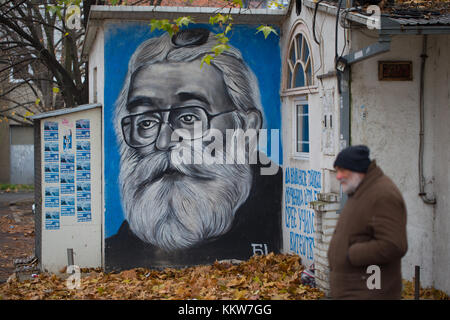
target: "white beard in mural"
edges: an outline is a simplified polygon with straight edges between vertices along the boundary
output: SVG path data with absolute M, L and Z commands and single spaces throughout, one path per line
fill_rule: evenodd
M 228 165 L 212 164 L 214 165 L 175 164 L 170 161 L 170 153 L 154 150 L 143 158 L 132 153 L 122 159 L 120 177 L 125 213 L 131 229 L 141 240 L 150 243 L 168 251 L 179 249 L 188 248 L 204 240 L 220 236 L 228 231 L 233 221 L 236 210 L 247 198 L 250 191 L 252 178 L 250 166 L 243 164 Z

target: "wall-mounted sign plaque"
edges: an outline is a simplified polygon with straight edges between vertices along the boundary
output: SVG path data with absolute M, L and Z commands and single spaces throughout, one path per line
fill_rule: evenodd
M 378 70 L 379 74 L 379 81 L 409 81 L 413 79 L 412 74 L 412 61 L 379 61 L 379 66 Z

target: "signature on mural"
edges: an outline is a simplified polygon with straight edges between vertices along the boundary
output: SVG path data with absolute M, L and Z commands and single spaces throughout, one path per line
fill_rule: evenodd
M 204 148 L 205 138 L 213 129 L 226 135 L 226 130 L 261 130 L 264 120 L 257 79 L 243 60 L 240 51 L 233 47 L 214 59 L 209 66 L 200 67 L 202 57 L 216 44 L 214 34 L 205 29 L 191 29 L 182 31 L 172 37 L 166 35 L 148 40 L 141 44 L 131 58 L 123 88 L 117 100 L 114 113 L 115 129 L 120 149 L 120 170 L 119 179 L 122 204 L 126 219 L 117 234 L 106 240 L 106 263 L 115 266 L 144 265 L 173 265 L 211 262 L 217 259 L 234 258 L 246 259 L 255 253 L 265 253 L 279 250 L 282 173 L 264 176 L 259 173 L 263 164 L 276 167 L 260 152 L 257 164 L 225 161 L 211 163 L 174 161 L 173 153 L 180 151 L 181 146 L 197 144 L 193 156 L 200 149 Z M 227 147 L 214 149 L 214 157 L 227 157 Z M 246 143 L 235 146 L 247 154 L 251 151 Z M 178 138 L 173 133 L 182 129 L 185 134 Z M 225 139 L 219 143 L 226 145 Z

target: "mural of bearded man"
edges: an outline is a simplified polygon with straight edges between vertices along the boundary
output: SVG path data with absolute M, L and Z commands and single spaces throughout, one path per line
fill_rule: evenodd
M 118 232 L 105 240 L 105 260 L 107 269 L 121 269 L 135 267 L 176 267 L 208 263 L 225 259 L 246 259 L 256 253 L 279 252 L 281 241 L 281 204 L 282 182 L 281 169 L 271 175 L 260 174 L 263 166 L 277 166 L 260 153 L 255 164 L 248 160 L 254 151 L 250 143 L 230 145 L 229 139 L 225 139 L 229 130 L 256 131 L 262 128 L 264 121 L 257 78 L 245 63 L 240 52 L 233 47 L 213 59 L 210 65 L 201 64 L 202 58 L 211 52 L 216 42 L 215 35 L 207 29 L 185 29 L 171 37 L 167 34 L 143 42 L 131 57 L 123 88 L 116 102 L 114 117 L 115 130 L 120 150 L 120 170 L 119 179 L 121 198 L 125 219 Z M 215 159 L 214 163 L 173 161 L 180 150 L 191 150 L 194 158 L 208 150 Z M 225 160 L 234 149 L 244 148 L 247 161 L 243 162 Z M 213 141 L 216 146 L 225 146 L 225 151 L 220 148 L 208 149 L 208 141 Z M 201 148 L 192 148 L 196 144 Z

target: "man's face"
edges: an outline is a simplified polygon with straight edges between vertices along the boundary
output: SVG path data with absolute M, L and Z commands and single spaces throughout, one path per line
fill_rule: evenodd
M 138 114 L 154 110 L 166 110 L 170 109 L 199 107 L 210 115 L 224 113 L 220 115 L 209 120 L 209 127 L 217 129 L 224 133 L 226 129 L 232 129 L 234 125 L 232 118 L 232 112 L 235 108 L 227 93 L 224 82 L 220 73 L 215 67 L 209 66 L 200 67 L 200 62 L 196 60 L 192 62 L 153 64 L 138 71 L 131 84 L 128 97 L 127 110 L 132 114 Z M 158 150 L 166 150 L 175 144 L 170 138 L 174 129 L 170 125 L 162 124 L 155 142 Z M 162 119 L 171 117 L 168 112 L 159 115 Z M 182 120 L 185 124 L 189 120 L 200 120 L 186 117 Z
M 342 187 L 343 192 L 347 194 L 352 194 L 350 193 L 356 192 L 355 191 L 363 179 L 365 175 L 365 174 L 352 171 L 344 168 L 336 167 L 337 174 L 336 175 L 337 180 L 339 181 Z
M 129 123 L 125 123 L 130 129 L 123 129 L 124 139 L 128 133 L 133 143 L 140 143 L 143 147 L 129 147 L 121 156 L 121 165 L 120 180 L 125 214 L 131 229 L 140 239 L 169 251 L 190 247 L 204 240 L 224 234 L 231 227 L 236 209 L 248 198 L 251 187 L 252 176 L 250 166 L 237 164 L 188 164 L 172 162 L 171 154 L 176 152 L 177 141 L 172 141 L 171 137 L 175 127 L 189 124 L 191 120 L 190 114 L 180 114 L 178 110 L 194 109 L 199 107 L 210 115 L 221 114 L 209 119 L 209 127 L 219 130 L 224 133 L 226 129 L 235 129 L 235 122 L 232 115 L 235 108 L 227 93 L 221 73 L 211 65 L 200 68 L 200 61 L 193 62 L 154 64 L 139 70 L 132 79 L 128 96 L 127 107 Z M 157 130 L 150 134 L 152 123 L 157 123 Z M 153 110 L 172 110 L 154 114 Z

